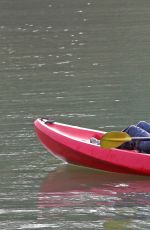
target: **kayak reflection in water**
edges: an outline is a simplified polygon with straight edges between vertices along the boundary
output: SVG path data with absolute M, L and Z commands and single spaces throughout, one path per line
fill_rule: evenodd
M 129 136 L 134 137 L 150 137 L 150 123 L 144 121 L 140 121 L 135 125 L 131 125 L 122 131 L 122 132 L 126 132 Z M 117 148 L 121 149 L 132 150 L 136 150 L 140 152 L 149 153 L 150 153 L 150 141 L 141 141 L 133 140 L 129 142 L 126 142 Z M 91 143 L 100 145 L 100 141 L 94 137 L 92 137 L 90 141 Z
M 131 125 L 122 131 L 125 132 L 130 135 L 128 136 L 135 137 L 150 137 L 150 123 L 144 121 L 140 121 L 135 125 Z M 150 153 L 150 141 L 139 141 L 133 140 L 129 142 L 127 142 L 123 144 L 119 147 L 117 148 L 131 150 L 136 150 L 140 152 L 149 153 Z

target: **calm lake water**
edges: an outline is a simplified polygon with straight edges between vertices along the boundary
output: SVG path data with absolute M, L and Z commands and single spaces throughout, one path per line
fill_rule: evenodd
M 39 117 L 50 117 L 57 121 L 80 126 L 108 131 L 121 129 L 140 120 L 150 121 L 149 99 L 150 69 L 150 1 L 132 0 L 74 0 L 0 0 L 0 7 L 0 134 L 0 230 L 39 229 L 102 229 L 106 230 L 135 229 L 146 230 L 150 228 L 150 182 L 149 177 L 141 177 L 101 172 L 64 164 L 50 155 L 41 145 L 36 137 L 33 126 L 33 121 Z

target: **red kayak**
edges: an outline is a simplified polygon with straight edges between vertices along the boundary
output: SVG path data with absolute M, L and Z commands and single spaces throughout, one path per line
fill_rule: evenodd
M 95 136 L 101 139 L 105 132 L 100 131 L 96 130 L 83 128 L 60 123 L 50 120 L 43 118 L 39 118 L 34 123 L 36 132 L 38 137 L 41 142 L 50 153 L 66 162 L 73 164 L 92 168 L 107 171 L 121 173 L 131 174 L 146 175 L 150 175 L 150 155 L 148 154 L 125 150 L 113 148 L 109 149 L 103 148 L 98 145 L 90 143 L 90 139 Z

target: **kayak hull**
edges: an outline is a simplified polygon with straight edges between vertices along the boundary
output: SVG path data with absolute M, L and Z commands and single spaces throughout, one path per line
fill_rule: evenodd
M 90 137 L 96 137 L 100 139 L 105 133 L 100 131 L 78 127 L 51 121 L 42 118 L 38 119 L 34 122 L 35 131 L 40 141 L 47 150 L 56 157 L 66 162 L 73 164 L 92 168 L 107 171 L 121 173 L 131 174 L 146 175 L 150 175 L 150 155 L 134 151 L 130 151 L 118 149 L 106 149 L 94 144 L 90 143 Z

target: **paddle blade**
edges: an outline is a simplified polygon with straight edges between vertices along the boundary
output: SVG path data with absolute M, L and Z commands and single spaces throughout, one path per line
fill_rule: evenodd
M 116 148 L 123 144 L 124 143 L 132 140 L 132 139 L 127 133 L 123 132 L 118 132 L 112 131 L 114 132 L 111 132 L 104 134 L 101 140 L 100 141 L 101 147 L 106 148 Z

